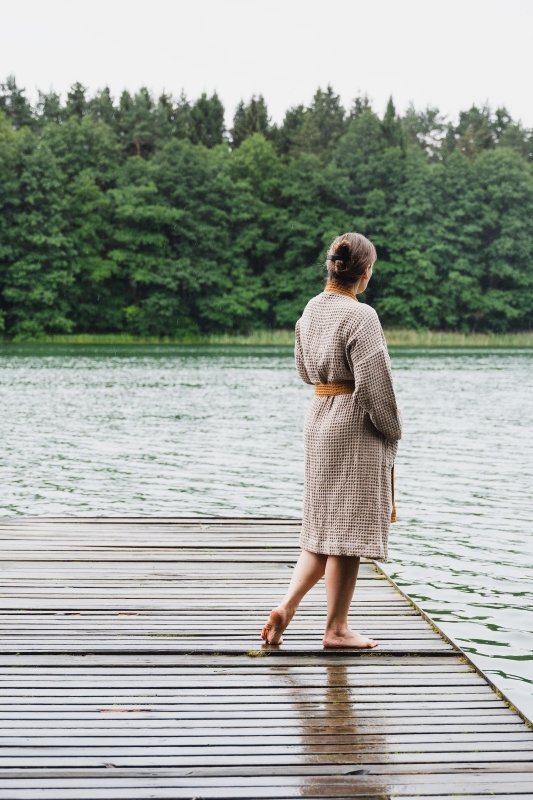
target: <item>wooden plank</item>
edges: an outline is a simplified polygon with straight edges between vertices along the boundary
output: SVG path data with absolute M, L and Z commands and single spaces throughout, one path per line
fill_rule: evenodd
M 295 770 L 308 764 L 336 764 L 340 766 L 363 762 L 367 765 L 412 765 L 414 773 L 416 765 L 435 763 L 461 764 L 467 762 L 480 768 L 484 765 L 490 766 L 493 760 L 507 762 L 509 771 L 515 766 L 517 771 L 533 764 L 533 749 L 525 750 L 512 749 L 507 751 L 493 750 L 488 751 L 483 746 L 483 752 L 434 752 L 428 748 L 421 752 L 404 752 L 402 748 L 391 750 L 386 748 L 382 753 L 351 747 L 348 753 L 338 751 L 334 753 L 324 752 L 321 747 L 316 751 L 304 752 L 300 749 L 290 753 L 286 747 L 283 753 L 274 753 L 266 750 L 253 754 L 248 747 L 228 748 L 221 754 L 214 753 L 207 747 L 204 753 L 199 747 L 195 754 L 187 754 L 187 748 L 167 748 L 151 747 L 147 753 L 146 747 L 137 748 L 105 747 L 92 749 L 73 747 L 63 749 L 54 747 L 52 752 L 47 747 L 3 748 L 0 754 L 0 769 L 17 768 L 32 768 L 48 766 L 66 770 L 81 768 L 97 768 L 102 766 L 102 760 L 107 759 L 116 767 L 182 767 L 188 770 L 195 768 L 205 769 L 206 762 L 213 773 L 233 767 L 237 775 L 247 766 L 255 768 L 258 762 L 269 763 L 271 774 L 275 767 L 288 766 Z M 533 773 L 530 783 L 533 789 Z
M 41 666 L 45 665 L 68 668 L 76 666 L 138 667 L 173 668 L 180 666 L 192 669 L 220 669 L 231 670 L 239 668 L 244 670 L 255 669 L 282 670 L 289 663 L 291 667 L 317 668 L 326 667 L 332 670 L 344 668 L 358 668 L 362 665 L 379 667 L 384 666 L 427 666 L 452 664 L 466 666 L 473 671 L 470 665 L 452 651 L 453 659 L 448 652 L 432 656 L 427 654 L 421 655 L 391 656 L 377 652 L 377 648 L 370 651 L 335 651 L 335 658 L 331 658 L 330 651 L 314 653 L 312 658 L 304 656 L 291 656 L 290 662 L 286 662 L 282 648 L 262 651 L 259 658 L 256 651 L 252 651 L 244 660 L 240 657 L 231 658 L 225 654 L 213 654 L 207 663 L 198 659 L 191 660 L 188 656 L 179 653 L 154 656 L 132 652 L 126 656 L 117 657 L 112 654 L 94 654 L 90 652 L 82 654 L 65 654 L 59 659 L 55 654 L 0 654 L 0 666 Z
M 282 800 L 292 800 L 296 797 L 317 798 L 371 798 L 390 798 L 393 791 L 395 797 L 404 797 L 411 784 L 406 783 L 392 785 L 388 782 L 359 782 L 354 786 L 342 784 L 329 784 L 324 787 L 317 785 L 313 776 L 293 786 L 221 786 L 220 788 L 195 784 L 193 788 L 172 785 L 167 782 L 162 786 L 160 781 L 149 780 L 148 787 L 115 785 L 112 790 L 99 782 L 96 788 L 87 788 L 88 784 L 94 785 L 95 780 L 88 779 L 83 786 L 69 783 L 69 788 L 51 788 L 39 785 L 26 789 L 0 789 L 0 797 L 9 800 L 71 800 L 75 797 L 81 800 L 94 800 L 95 796 L 118 800 L 148 800 L 168 798 L 201 798 L 205 799 L 227 797 L 236 800 L 257 800 L 261 798 L 278 798 Z M 442 794 L 442 786 L 439 790 L 433 785 L 422 784 L 419 780 L 411 782 L 422 790 L 415 796 L 420 800 L 435 796 L 472 798 L 480 795 L 471 793 L 475 786 L 475 792 L 486 792 L 482 797 L 500 795 L 504 791 L 496 793 L 490 782 L 480 780 L 477 784 L 467 776 L 462 784 L 450 786 L 452 794 Z M 510 799 L 529 797 L 523 793 L 529 791 L 530 784 L 523 781 L 510 783 L 508 791 L 504 792 L 505 798 Z
M 13 687 L 27 688 L 45 685 L 49 688 L 55 686 L 65 686 L 69 689 L 105 686 L 107 688 L 124 688 L 125 679 L 129 687 L 137 688 L 155 686 L 159 688 L 179 686 L 180 691 L 198 686 L 199 675 L 172 675 L 164 676 L 152 673 L 148 675 L 134 676 L 122 674 L 102 677 L 89 674 L 65 677 L 34 673 L 30 676 L 18 674 L 6 678 L 0 675 L 0 685 L 2 689 Z M 428 686 L 450 687 L 479 686 L 478 676 L 465 675 L 449 676 L 441 674 L 437 677 L 429 675 L 425 677 L 413 675 L 368 677 L 357 676 L 354 671 L 350 679 L 350 689 L 377 686 L 383 689 L 387 687 L 424 687 Z M 242 689 L 242 676 L 222 676 L 208 680 L 201 675 L 202 687 L 211 689 L 230 688 Z M 270 676 L 255 676 L 247 678 L 247 688 L 270 690 L 274 682 Z M 314 688 L 323 688 L 323 682 L 320 677 L 304 677 L 300 674 L 297 679 L 299 687 Z M 345 688 L 346 676 L 340 676 L 327 684 L 330 690 L 334 687 Z M 276 686 L 292 685 L 294 678 L 277 675 Z
M 121 746 L 144 747 L 172 745 L 177 748 L 192 744 L 195 748 L 206 747 L 230 747 L 235 753 L 235 746 L 242 746 L 242 736 L 247 736 L 247 750 L 255 752 L 254 746 L 284 748 L 288 746 L 301 749 L 313 747 L 321 752 L 335 752 L 350 748 L 350 752 L 357 746 L 383 745 L 383 739 L 386 734 L 387 746 L 394 745 L 400 750 L 404 747 L 420 752 L 421 747 L 433 745 L 435 750 L 462 751 L 463 745 L 471 747 L 478 753 L 482 742 L 484 752 L 491 747 L 501 749 L 500 734 L 505 733 L 507 748 L 512 749 L 531 749 L 531 737 L 518 723 L 512 727 L 494 725 L 481 732 L 471 733 L 465 725 L 445 725 L 436 733 L 421 732 L 421 728 L 408 730 L 395 729 L 389 732 L 385 726 L 352 732 L 333 727 L 316 733 L 312 730 L 301 734 L 296 725 L 291 728 L 274 728 L 265 735 L 258 726 L 252 730 L 244 727 L 240 729 L 208 728 L 196 730 L 184 729 L 177 735 L 175 726 L 149 727 L 133 726 L 111 730 L 104 719 L 98 727 L 76 727 L 72 726 L 58 731 L 30 727 L 22 728 L 15 726 L 2 731 L 0 737 L 0 746 L 55 746 L 98 747 Z
M 0 741 L 4 754 L 11 754 L 9 748 L 24 748 L 63 747 L 68 754 L 83 754 L 90 749 L 92 753 L 112 746 L 127 754 L 135 754 L 138 748 L 157 747 L 164 755 L 171 746 L 180 756 L 195 755 L 207 747 L 212 755 L 234 754 L 236 746 L 241 745 L 244 732 L 247 736 L 246 749 L 248 754 L 260 755 L 279 754 L 295 751 L 301 752 L 303 747 L 308 752 L 322 753 L 357 752 L 387 753 L 390 745 L 394 744 L 397 752 L 420 752 L 421 746 L 427 745 L 426 752 L 478 752 L 483 741 L 483 753 L 502 750 L 499 734 L 506 733 L 506 752 L 531 751 L 532 743 L 530 734 L 517 724 L 513 729 L 492 727 L 490 732 L 473 734 L 458 726 L 449 726 L 440 734 L 429 733 L 430 727 L 419 727 L 419 732 L 392 732 L 384 745 L 384 731 L 369 731 L 353 733 L 343 732 L 336 729 L 301 735 L 296 729 L 293 733 L 279 732 L 264 736 L 261 731 L 253 733 L 245 729 L 241 733 L 206 730 L 203 734 L 184 731 L 179 734 L 164 730 L 155 732 L 149 729 L 112 733 L 105 727 L 88 731 L 70 727 L 59 735 L 49 732 L 40 734 L 32 729 L 3 732 Z
M 258 729 L 261 734 L 262 707 L 242 706 L 231 715 L 225 714 L 226 703 L 221 707 L 201 706 L 196 709 L 186 705 L 178 706 L 161 704 L 161 706 L 101 703 L 83 703 L 78 712 L 66 704 L 21 707 L 18 717 L 14 703 L 9 713 L 3 711 L 1 718 L 5 725 L 4 735 L 13 734 L 13 726 L 22 729 L 20 722 L 43 735 L 50 733 L 56 735 L 78 730 L 106 729 L 110 733 L 151 730 L 166 733 L 178 731 L 191 738 L 217 734 L 232 735 L 232 731 L 244 731 L 243 736 L 253 735 Z M 283 710 L 279 705 L 266 715 L 263 734 L 265 738 L 276 732 L 285 733 L 300 732 L 302 736 L 317 733 L 343 736 L 349 733 L 359 736 L 375 735 L 415 737 L 423 730 L 429 735 L 436 730 L 439 735 L 451 732 L 471 734 L 473 730 L 493 736 L 498 732 L 509 736 L 523 732 L 524 726 L 515 719 L 499 714 L 497 709 L 492 710 L 466 709 L 467 722 L 459 712 L 452 716 L 447 708 L 435 712 L 435 728 L 428 709 L 416 711 L 409 720 L 405 722 L 405 707 L 394 707 L 389 723 L 384 708 L 378 709 L 374 716 L 374 709 L 364 707 L 360 711 L 360 722 L 356 725 L 343 722 L 342 714 L 350 713 L 345 704 L 340 707 L 337 715 L 317 716 L 310 710 L 305 722 L 300 721 L 311 706 L 303 704 L 293 716 L 284 716 Z M 63 727 L 54 725 L 54 720 L 63 723 Z M 39 712 L 36 708 L 47 709 Z

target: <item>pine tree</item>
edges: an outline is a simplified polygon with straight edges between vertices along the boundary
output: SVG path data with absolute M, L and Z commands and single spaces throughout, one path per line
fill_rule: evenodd
M 273 130 L 273 140 L 279 153 L 288 158 L 296 149 L 301 130 L 304 123 L 305 109 L 304 105 L 301 104 L 297 106 L 289 109 L 285 113 L 283 122 L 281 126 Z
M 39 91 L 38 95 L 37 114 L 36 113 L 38 124 L 42 127 L 50 122 L 56 125 L 60 125 L 64 118 L 64 110 L 61 104 L 61 98 L 56 92 L 43 93 Z
M 65 107 L 65 114 L 66 118 L 74 117 L 81 120 L 88 112 L 89 106 L 86 97 L 86 89 L 80 82 L 75 82 L 67 94 L 67 101 Z
M 116 124 L 116 119 L 117 115 L 112 96 L 107 86 L 96 94 L 88 103 L 89 112 L 94 119 L 104 122 L 111 127 L 114 128 Z
M 25 126 L 32 126 L 33 120 L 33 115 L 31 107 L 24 94 L 25 90 L 18 87 L 14 75 L 9 75 L 4 83 L 0 84 L 0 111 L 2 111 L 7 115 L 15 129 L 19 129 Z
M 341 103 L 339 96 L 334 93 L 332 87 L 328 84 L 325 92 L 320 89 L 316 91 L 311 104 L 304 112 L 301 126 L 295 134 L 292 150 L 295 154 L 303 152 L 314 153 L 324 162 L 328 161 L 337 143 L 347 128 L 345 120 L 345 111 Z
M 234 115 L 233 127 L 230 132 L 231 136 L 231 140 L 233 148 L 237 148 L 248 136 L 254 133 L 261 133 L 267 140 L 271 135 L 271 123 L 265 101 L 261 94 L 257 99 L 254 94 L 247 106 L 241 100 Z
M 397 146 L 405 151 L 405 137 L 401 122 L 397 115 L 392 96 L 390 96 L 387 105 L 385 113 L 382 122 L 382 128 L 385 140 L 389 146 Z
M 196 144 L 202 144 L 209 148 L 222 143 L 225 137 L 224 114 L 224 108 L 216 92 L 209 99 L 204 91 L 191 108 L 190 112 L 191 126 L 191 141 Z
M 192 131 L 191 106 L 183 90 L 182 90 L 174 109 L 174 136 L 179 139 L 192 141 Z

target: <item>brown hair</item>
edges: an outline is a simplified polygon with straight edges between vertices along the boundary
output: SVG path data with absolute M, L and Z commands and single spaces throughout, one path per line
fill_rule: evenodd
M 328 257 L 325 262 L 325 266 L 328 272 L 328 278 L 345 284 L 355 283 L 363 274 L 377 259 L 377 253 L 374 244 L 362 234 L 354 232 L 349 232 L 335 237 L 328 250 Z

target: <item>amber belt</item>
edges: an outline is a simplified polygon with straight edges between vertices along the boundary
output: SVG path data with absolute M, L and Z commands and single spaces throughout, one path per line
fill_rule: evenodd
M 355 390 L 355 381 L 338 381 L 340 382 L 320 383 L 315 385 L 315 395 L 328 396 L 351 393 Z M 397 514 L 394 495 L 394 463 L 391 469 L 391 489 L 392 499 L 391 522 L 397 522 Z
M 353 393 L 355 386 L 355 381 L 351 380 L 352 381 L 344 381 L 315 384 L 315 395 L 327 396 L 350 393 Z

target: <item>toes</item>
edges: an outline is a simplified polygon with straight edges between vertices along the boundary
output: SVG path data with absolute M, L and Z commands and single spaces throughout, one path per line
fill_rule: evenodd
M 265 640 L 268 640 L 268 633 L 270 632 L 271 626 L 271 625 L 267 623 L 263 627 L 262 631 L 261 632 L 261 638 Z
M 369 649 L 375 647 L 380 643 L 377 640 L 369 639 L 365 643 L 356 644 L 352 642 L 344 641 L 334 641 L 323 639 L 322 643 L 324 647 L 333 647 L 337 648 L 344 647 L 358 649 Z
M 283 640 L 282 634 L 287 625 L 281 615 L 276 609 L 272 609 L 269 616 L 268 620 L 263 627 L 260 637 L 270 644 L 280 644 Z M 272 638 L 276 641 L 269 641 L 269 636 L 272 630 L 274 628 L 274 634 Z
M 271 612 L 269 621 L 276 627 L 281 627 L 283 622 L 282 618 L 278 611 L 274 609 Z

